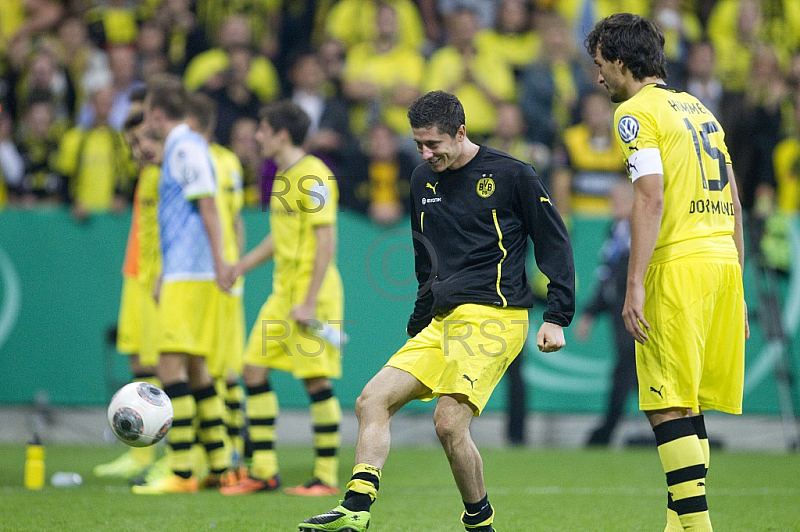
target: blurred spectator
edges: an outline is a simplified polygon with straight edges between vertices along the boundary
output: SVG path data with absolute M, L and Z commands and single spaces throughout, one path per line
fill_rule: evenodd
M 238 0 L 232 1 L 210 0 L 195 0 L 197 16 L 207 35 L 211 36 L 214 40 L 213 45 L 225 48 L 222 36 L 222 29 L 229 18 L 235 15 L 243 18 L 249 29 L 248 40 L 242 43 L 254 48 L 259 53 L 274 60 L 278 52 L 278 35 L 280 20 L 281 8 L 284 3 L 288 5 L 300 3 L 300 0 L 294 0 L 287 2 L 280 0 Z M 176 0 L 182 2 L 187 0 Z
M 102 0 L 93 2 L 84 15 L 89 26 L 89 32 L 93 41 L 100 47 L 132 45 L 136 42 L 139 22 L 143 19 L 145 14 L 141 10 L 142 2 L 132 2 L 128 0 Z
M 685 82 L 687 57 L 691 44 L 699 41 L 702 36 L 702 29 L 699 19 L 693 11 L 686 7 L 682 7 L 682 0 L 654 0 L 650 19 L 656 23 L 664 34 L 665 40 L 664 48 L 667 60 L 668 83 L 672 86 L 682 86 Z
M 12 201 L 16 198 L 21 187 L 24 173 L 24 162 L 12 137 L 13 123 L 9 114 L 0 108 L 0 209 L 4 206 L 10 198 Z
M 139 29 L 136 45 L 137 53 L 137 62 L 136 75 L 137 79 L 144 80 L 142 65 L 148 57 L 166 54 L 168 49 L 167 42 L 167 34 L 165 28 L 151 19 L 142 23 Z
M 415 167 L 420 161 L 399 149 L 397 134 L 386 124 L 378 123 L 371 127 L 365 147 L 366 181 L 362 182 L 356 191 L 356 196 L 358 200 L 367 199 L 367 215 L 376 225 L 389 226 L 398 223 L 407 212 L 411 175 Z
M 113 95 L 112 105 L 108 115 L 103 121 L 107 120 L 108 125 L 117 131 L 121 130 L 130 109 L 130 95 L 134 90 L 143 87 L 143 83 L 136 79 L 136 50 L 130 46 L 113 46 L 108 52 L 111 75 L 111 87 Z M 76 119 L 76 124 L 83 129 L 89 129 L 99 122 L 95 116 L 97 112 L 94 106 L 95 99 L 91 98 L 83 103 Z
M 635 359 L 635 342 L 627 332 L 622 316 L 627 284 L 627 271 L 630 252 L 630 218 L 633 202 L 633 189 L 629 180 L 620 178 L 615 183 L 610 190 L 611 208 L 613 220 L 608 236 L 601 250 L 601 262 L 595 273 L 596 280 L 595 289 L 590 301 L 577 321 L 577 337 L 581 340 L 587 339 L 593 327 L 595 318 L 598 314 L 607 313 L 611 316 L 615 350 L 615 364 L 606 412 L 603 421 L 591 434 L 588 440 L 588 445 L 608 445 L 622 415 L 629 395 L 637 387 L 637 379 Z
M 64 131 L 55 121 L 51 97 L 48 92 L 38 92 L 31 95 L 27 109 L 18 129 L 19 147 L 24 163 L 24 176 L 16 193 L 20 196 L 23 206 L 32 206 L 38 203 L 57 203 L 66 201 L 67 194 L 66 179 L 55 169 L 55 159 L 59 141 Z
M 464 107 L 467 119 L 467 130 L 473 140 L 482 140 L 493 132 L 496 124 L 497 106 L 502 102 L 513 101 L 515 96 L 515 85 L 513 72 L 510 66 L 503 61 L 499 61 L 491 50 L 484 50 L 477 48 L 475 38 L 479 29 L 476 13 L 468 9 L 461 9 L 453 13 L 447 20 L 448 36 L 448 45 L 436 51 L 430 58 L 422 92 L 434 90 L 442 90 L 455 94 L 459 99 Z
M 258 145 L 255 139 L 255 135 L 258 125 L 257 121 L 250 117 L 237 119 L 231 129 L 230 149 L 236 154 L 240 161 L 243 171 L 242 179 L 243 183 L 245 207 L 256 207 L 261 205 L 261 196 L 259 188 L 259 173 L 262 163 L 262 159 Z
M 191 0 L 164 0 L 158 7 L 153 21 L 164 33 L 163 39 L 153 35 L 161 47 L 160 51 L 155 48 L 153 44 L 144 43 L 144 38 L 140 39 L 141 44 L 145 44 L 146 49 L 140 48 L 140 52 L 144 54 L 160 52 L 166 52 L 169 63 L 169 71 L 176 74 L 182 74 L 186 68 L 187 64 L 197 55 L 209 49 L 209 44 L 206 31 L 198 21 L 192 10 Z M 146 23 L 140 30 L 140 34 L 150 26 Z
M 782 106 L 789 96 L 787 84 L 780 70 L 774 49 L 767 45 L 756 45 L 746 93 L 735 100 L 728 99 L 729 110 L 725 114 L 727 122 L 722 123 L 726 140 L 733 166 L 736 170 L 739 193 L 743 208 L 748 211 L 760 204 L 770 207 L 775 187 L 772 153 L 778 142 L 781 125 Z
M 540 59 L 527 68 L 523 74 L 520 87 L 520 104 L 529 128 L 528 137 L 531 141 L 552 147 L 566 127 L 578 122 L 580 118 L 580 100 L 592 90 L 582 63 L 578 58 L 573 44 L 570 39 L 568 27 L 564 19 L 556 15 L 549 15 L 543 19 L 543 38 Z
M 541 39 L 539 33 L 533 31 L 532 24 L 533 18 L 530 4 L 524 0 L 502 0 L 499 4 L 495 23 L 493 28 L 480 31 L 476 37 L 476 46 L 480 49 L 492 50 L 498 59 L 505 61 L 514 69 L 515 74 L 519 74 L 523 68 L 538 58 L 541 44 Z
M 188 65 L 184 74 L 184 83 L 188 91 L 196 91 L 202 88 L 208 92 L 212 92 L 224 88 L 227 82 L 226 75 L 230 74 L 230 55 L 233 50 L 251 47 L 252 35 L 248 20 L 243 16 L 234 15 L 225 19 L 221 26 L 219 38 L 219 47 L 204 52 L 194 57 Z M 278 96 L 279 88 L 278 74 L 273 64 L 268 58 L 261 55 L 252 56 L 246 78 L 246 87 L 255 94 L 262 103 L 272 101 Z
M 42 35 L 56 28 L 64 13 L 63 3 L 59 0 L 3 0 L 0 4 L 0 25 L 3 37 L 0 42 L 23 42 Z
M 248 84 L 248 78 L 254 59 L 252 50 L 246 46 L 239 46 L 229 50 L 228 54 L 229 60 L 228 69 L 224 72 L 225 84 L 216 90 L 204 90 L 217 103 L 217 117 L 214 135 L 216 141 L 224 146 L 228 146 L 230 142 L 230 134 L 233 123 L 241 118 L 257 116 L 261 103 L 256 95 L 250 88 Z
M 334 38 L 327 38 L 321 44 L 318 51 L 318 56 L 326 78 L 324 90 L 327 96 L 343 96 L 343 81 L 342 79 L 345 67 L 346 51 L 343 44 L 338 40 Z
M 618 12 L 627 12 L 646 17 L 650 11 L 650 0 L 535 0 L 536 4 L 544 10 L 556 11 L 567 23 L 566 32 L 572 30 L 572 34 L 567 36 L 575 47 L 581 48 L 586 37 L 593 28 L 596 21 Z M 539 26 L 545 32 L 546 26 Z
M 331 8 L 326 20 L 326 33 L 342 42 L 347 49 L 359 43 L 372 42 L 377 38 L 378 29 L 375 24 L 379 4 L 390 4 L 397 12 L 398 28 L 398 40 L 400 44 L 409 46 L 416 49 L 420 49 L 424 41 L 424 30 L 421 15 L 417 6 L 412 0 L 340 0 Z
M 526 137 L 527 126 L 519 106 L 513 103 L 501 103 L 497 109 L 497 123 L 494 134 L 486 139 L 485 144 L 493 148 L 498 149 L 534 166 L 537 172 L 543 172 L 550 166 L 550 151 L 547 147 L 531 143 Z
M 715 52 L 710 42 L 697 42 L 692 45 L 690 49 L 687 64 L 687 77 L 683 86 L 687 92 L 698 98 L 714 116 L 720 116 L 720 110 L 723 93 L 722 83 L 716 75 L 716 69 Z
M 407 108 L 419 95 L 425 68 L 425 61 L 421 54 L 412 47 L 401 43 L 398 32 L 398 18 L 396 9 L 388 3 L 378 3 L 375 24 L 377 32 L 373 40 L 353 45 L 347 54 L 343 76 L 344 82 L 344 95 L 353 103 L 350 115 L 350 125 L 355 135 L 363 135 L 374 123 L 385 122 L 397 133 L 405 135 L 410 132 L 407 116 Z
M 58 123 L 67 124 L 72 117 L 75 106 L 75 92 L 68 75 L 59 64 L 54 52 L 44 47 L 33 53 L 27 63 L 27 68 L 21 71 L 15 71 L 11 77 L 10 82 L 14 88 L 14 94 L 9 106 L 13 116 L 23 116 L 27 113 L 28 102 L 31 95 L 48 94 L 52 105 L 53 120 Z
M 762 43 L 771 45 L 775 51 L 779 62 L 782 66 L 787 67 L 791 53 L 800 49 L 800 3 L 796 0 L 718 0 L 709 17 L 707 29 L 708 35 L 718 53 L 720 66 L 730 75 L 737 76 L 735 82 L 747 82 L 747 73 L 750 67 L 750 54 L 742 53 L 742 48 L 750 48 L 751 53 L 753 43 Z
M 441 25 L 441 19 L 437 4 L 437 0 L 416 0 L 423 23 L 425 36 L 427 40 L 425 53 L 427 54 L 428 50 L 439 46 L 443 37 L 443 29 Z
M 57 169 L 69 179 L 69 190 L 73 203 L 72 211 L 75 219 L 79 221 L 85 220 L 91 212 L 106 211 L 113 208 L 117 212 L 126 206 L 137 171 L 136 165 L 131 156 L 129 148 L 121 133 L 112 127 L 109 122 L 114 103 L 115 89 L 111 86 L 97 90 L 92 94 L 93 122 L 87 127 L 77 126 L 69 130 L 61 139 L 57 156 Z
M 554 166 L 551 189 L 555 204 L 562 217 L 567 218 L 573 213 L 586 216 L 608 216 L 611 212 L 609 195 L 616 182 L 625 175 L 625 166 L 614 138 L 613 123 L 613 107 L 606 93 L 593 92 L 585 97 L 581 106 L 581 122 L 564 130 L 562 145 L 554 151 Z
M 453 14 L 464 9 L 468 9 L 475 13 L 477 23 L 480 29 L 488 29 L 493 28 L 496 24 L 498 8 L 498 2 L 495 0 L 436 0 L 438 10 L 442 17 L 446 20 Z
M 306 151 L 329 160 L 328 164 L 337 174 L 350 172 L 347 168 L 348 150 L 353 142 L 349 127 L 348 104 L 343 97 L 325 95 L 326 76 L 319 59 L 319 55 L 312 52 L 307 52 L 297 56 L 289 72 L 291 86 L 290 95 L 291 100 L 302 108 L 309 117 L 311 122 L 305 143 Z
M 63 20 L 58 28 L 57 37 L 52 44 L 52 48 L 56 54 L 60 63 L 65 66 L 70 82 L 75 91 L 75 102 L 83 102 L 87 93 L 102 85 L 107 83 L 110 78 L 110 70 L 108 56 L 94 45 L 88 38 L 88 32 L 86 24 L 81 18 L 73 16 Z
M 795 129 L 794 134 L 782 140 L 776 147 L 773 155 L 776 185 L 776 205 L 782 212 L 794 214 L 800 212 L 800 130 Z M 800 124 L 800 89 L 796 88 L 793 96 L 795 103 L 794 109 L 795 115 L 795 123 Z

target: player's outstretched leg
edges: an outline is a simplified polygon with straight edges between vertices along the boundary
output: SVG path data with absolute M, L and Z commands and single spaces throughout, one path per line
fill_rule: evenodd
M 370 513 L 367 511 L 352 511 L 340 505 L 329 511 L 305 520 L 298 525 L 300 532 L 324 531 L 331 532 L 365 532 L 369 529 L 370 521 Z

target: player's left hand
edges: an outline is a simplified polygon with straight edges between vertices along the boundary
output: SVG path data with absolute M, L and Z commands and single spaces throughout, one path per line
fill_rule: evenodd
M 543 322 L 537 334 L 537 345 L 540 351 L 545 353 L 557 351 L 564 347 L 566 343 L 562 327 L 556 324 L 548 322 Z
M 303 327 L 307 327 L 315 321 L 315 305 L 304 302 L 301 304 L 294 307 L 290 314 L 291 318 L 298 322 L 299 325 Z

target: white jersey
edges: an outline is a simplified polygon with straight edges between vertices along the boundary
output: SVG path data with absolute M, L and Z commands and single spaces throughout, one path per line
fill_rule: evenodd
M 181 124 L 172 129 L 166 139 L 159 188 L 159 199 L 158 218 L 161 239 L 163 278 L 165 282 L 184 280 L 214 280 L 215 274 L 212 251 L 206 230 L 195 200 L 214 196 L 216 189 L 215 179 L 207 142 L 202 136 L 191 130 L 187 124 Z

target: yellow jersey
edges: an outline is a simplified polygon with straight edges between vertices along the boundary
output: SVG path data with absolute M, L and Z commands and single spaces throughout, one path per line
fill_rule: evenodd
M 240 257 L 240 251 L 236 227 L 237 220 L 244 203 L 244 195 L 242 183 L 242 176 L 243 172 L 241 164 L 235 153 L 219 144 L 213 143 L 209 145 L 213 168 L 217 182 L 216 204 L 222 229 L 223 251 L 223 257 L 227 263 L 236 263 Z
M 279 169 L 273 187 L 270 204 L 270 227 L 274 242 L 273 294 L 289 298 L 294 304 L 304 301 L 314 266 L 317 244 L 314 228 L 323 225 L 332 225 L 336 234 L 338 199 L 338 186 L 331 170 L 318 157 L 306 155 L 286 170 Z M 329 265 L 317 299 L 323 300 L 328 288 L 340 282 L 339 274 L 334 256 Z
M 151 288 L 160 272 L 161 257 L 160 252 L 159 228 L 157 218 L 158 192 L 158 184 L 160 176 L 160 165 L 148 165 L 141 170 L 134 194 L 132 220 L 123 269 L 124 275 L 135 278 L 146 287 Z
M 650 264 L 657 264 L 689 255 L 703 254 L 707 257 L 738 258 L 733 238 L 734 228 L 734 210 L 727 170 L 730 160 L 724 140 L 724 131 L 714 116 L 699 100 L 687 93 L 674 90 L 664 85 L 651 84 L 644 87 L 635 95 L 619 105 L 615 112 L 615 133 L 627 163 L 628 172 L 634 180 L 641 175 L 663 173 L 663 211 L 660 230 Z M 659 173 L 653 163 L 659 157 L 663 169 Z
M 344 80 L 351 82 L 361 81 L 373 83 L 380 88 L 382 94 L 390 94 L 393 88 L 403 85 L 417 89 L 421 89 L 425 68 L 425 58 L 411 46 L 398 45 L 384 53 L 378 52 L 372 42 L 354 45 L 347 54 L 343 76 Z M 410 133 L 406 106 L 393 105 L 387 96 L 381 103 L 381 114 L 380 119 L 388 124 L 397 134 L 406 135 Z M 351 128 L 355 134 L 364 134 L 370 124 L 368 104 L 356 104 L 351 106 Z

